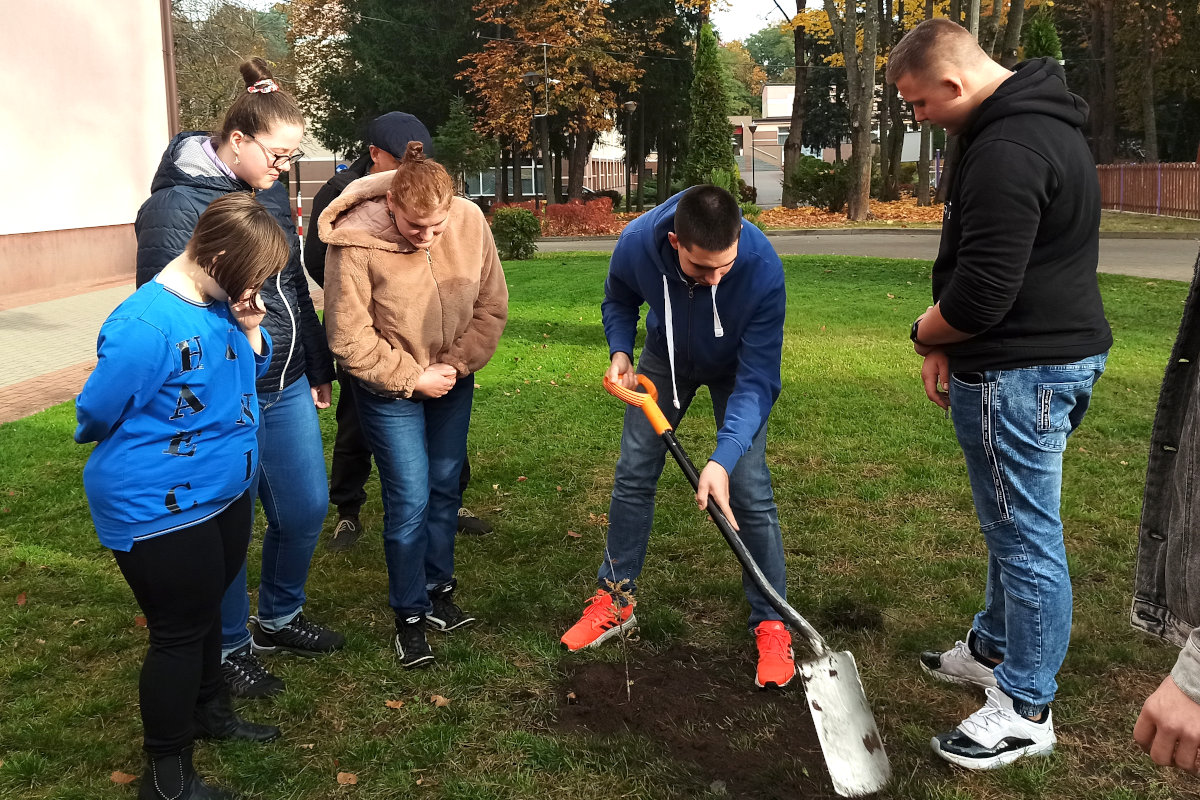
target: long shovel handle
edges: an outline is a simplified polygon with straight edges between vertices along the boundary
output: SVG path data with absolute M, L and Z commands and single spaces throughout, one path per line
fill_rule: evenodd
M 706 509 L 738 560 L 771 606 L 789 623 L 801 632 L 818 659 L 829 651 L 827 644 L 817 630 L 780 596 L 770 583 L 738 534 L 712 498 L 709 498 Z M 657 403 L 657 391 L 652 381 L 644 375 L 637 374 L 638 382 L 648 390 L 644 393 L 629 389 L 606 378 L 603 383 L 607 391 L 631 405 L 641 408 L 688 479 L 694 490 L 699 487 L 699 473 L 679 442 Z

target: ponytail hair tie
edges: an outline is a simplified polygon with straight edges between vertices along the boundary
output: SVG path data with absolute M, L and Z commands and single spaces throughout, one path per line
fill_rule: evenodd
M 247 93 L 269 93 L 281 90 L 273 79 L 268 78 L 257 82 L 247 88 Z

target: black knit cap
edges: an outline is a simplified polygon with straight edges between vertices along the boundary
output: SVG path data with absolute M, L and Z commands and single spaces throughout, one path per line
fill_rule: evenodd
M 424 153 L 432 158 L 433 152 L 433 144 L 428 129 L 413 115 L 398 111 L 388 113 L 374 119 L 368 126 L 367 144 L 373 145 L 387 152 L 397 159 L 403 158 L 409 141 L 420 141 L 424 146 Z

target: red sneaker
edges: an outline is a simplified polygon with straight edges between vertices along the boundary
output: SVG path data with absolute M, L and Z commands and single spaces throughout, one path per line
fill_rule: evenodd
M 618 610 L 611 594 L 603 590 L 597 590 L 584 611 L 582 618 L 561 637 L 561 642 L 568 650 L 573 651 L 597 646 L 613 636 L 636 625 L 636 618 L 633 613 L 634 604 L 623 606 Z
M 790 633 L 782 622 L 774 620 L 768 620 L 760 623 L 755 630 L 756 642 L 759 655 L 755 684 L 760 688 L 782 688 L 788 685 L 795 675 L 796 669 Z

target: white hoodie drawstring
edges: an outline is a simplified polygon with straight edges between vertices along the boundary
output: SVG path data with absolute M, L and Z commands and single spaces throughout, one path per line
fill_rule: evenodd
M 711 288 L 712 304 L 713 308 L 714 326 L 713 332 L 715 338 L 722 338 L 724 334 L 716 303 L 717 285 L 713 284 Z
M 669 294 L 669 286 L 667 277 L 663 274 L 663 282 L 666 332 L 670 371 L 671 375 L 674 408 L 679 409 L 680 405 L 675 374 L 675 352 L 673 322 L 673 313 L 671 301 Z

